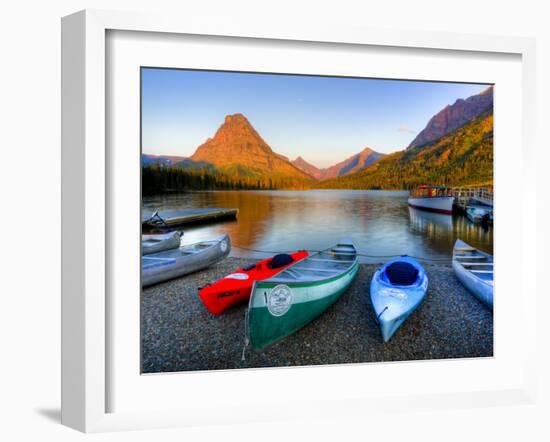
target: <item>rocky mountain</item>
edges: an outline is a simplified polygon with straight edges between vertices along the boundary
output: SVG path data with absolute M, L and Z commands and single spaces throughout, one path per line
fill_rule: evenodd
M 328 179 L 354 173 L 364 169 L 378 161 L 384 156 L 384 154 L 377 152 L 367 146 L 364 150 L 324 170 L 322 174 L 322 179 Z
M 285 157 L 274 152 L 242 114 L 227 115 L 224 122 L 218 129 L 213 138 L 209 138 L 205 143 L 199 146 L 190 159 L 195 162 L 204 162 L 212 165 L 221 172 L 229 175 L 252 179 L 253 178 L 263 179 L 268 178 L 275 181 L 293 184 L 312 181 L 312 177 L 292 164 Z
M 493 114 L 491 109 L 475 118 L 456 130 L 432 142 L 390 154 L 360 172 L 335 178 L 318 183 L 316 187 L 325 188 L 368 189 L 409 189 L 421 184 L 460 186 L 474 186 L 491 185 L 493 181 Z
M 300 156 L 299 156 L 291 163 L 304 172 L 318 180 L 320 180 L 322 176 L 322 172 L 326 169 L 320 169 L 305 160 Z
M 170 167 L 187 159 L 185 157 L 177 156 L 161 155 L 145 154 L 141 154 L 141 161 L 143 166 L 153 165 L 155 164 L 159 164 L 163 166 Z
M 452 105 L 448 105 L 442 110 L 430 119 L 427 125 L 409 145 L 409 149 L 430 143 L 456 130 L 485 112 L 492 111 L 493 105 L 493 87 L 491 86 L 479 94 L 470 97 L 466 99 L 459 99 Z
M 324 180 L 357 172 L 375 163 L 385 156 L 385 154 L 379 153 L 368 147 L 367 146 L 364 150 L 328 168 L 320 169 L 309 163 L 301 157 L 296 158 L 292 163 L 298 168 L 312 176 L 318 180 Z

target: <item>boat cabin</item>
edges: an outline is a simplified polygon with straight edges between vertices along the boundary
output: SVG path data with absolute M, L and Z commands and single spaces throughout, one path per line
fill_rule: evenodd
M 445 197 L 452 196 L 452 190 L 450 187 L 442 186 L 433 186 L 421 185 L 414 189 L 410 193 L 411 197 L 420 198 Z

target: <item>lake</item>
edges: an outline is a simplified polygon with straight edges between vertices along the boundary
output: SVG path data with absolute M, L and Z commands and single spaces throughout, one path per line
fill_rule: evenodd
M 214 224 L 184 227 L 183 243 L 191 243 L 228 233 L 233 243 L 231 256 L 257 258 L 264 258 L 276 252 L 301 249 L 314 250 L 326 249 L 342 238 L 351 238 L 362 255 L 360 261 L 368 263 L 385 261 L 388 256 L 406 254 L 443 263 L 451 258 L 454 241 L 459 238 L 474 246 L 493 254 L 493 227 L 486 229 L 469 221 L 464 215 L 441 215 L 410 208 L 407 203 L 408 191 L 326 190 L 304 191 L 210 191 L 160 195 L 143 197 L 143 211 L 214 207 L 239 208 L 238 219 Z

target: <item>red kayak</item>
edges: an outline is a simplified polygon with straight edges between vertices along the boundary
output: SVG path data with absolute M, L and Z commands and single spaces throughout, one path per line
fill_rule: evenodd
M 222 313 L 230 307 L 248 301 L 250 296 L 253 283 L 258 280 L 262 280 L 271 277 L 280 272 L 289 266 L 307 257 L 309 253 L 304 250 L 289 254 L 280 254 L 273 257 L 256 263 L 248 267 L 239 269 L 220 280 L 199 290 L 199 295 L 208 310 L 213 314 L 218 315 Z

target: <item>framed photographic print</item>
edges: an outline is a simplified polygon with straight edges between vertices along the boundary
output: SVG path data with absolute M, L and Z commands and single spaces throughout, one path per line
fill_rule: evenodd
M 534 325 L 524 307 L 535 302 L 534 282 L 526 277 L 524 264 L 534 245 L 534 233 L 516 220 L 533 215 L 531 181 L 534 43 L 529 39 L 334 28 L 285 29 L 234 23 L 222 27 L 197 20 L 182 23 L 169 18 L 86 10 L 63 19 L 63 366 L 62 423 L 84 431 L 248 421 L 402 410 L 414 407 L 458 407 L 531 402 L 534 382 L 531 347 Z

